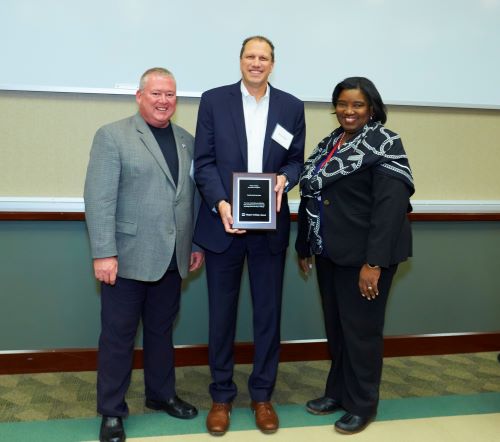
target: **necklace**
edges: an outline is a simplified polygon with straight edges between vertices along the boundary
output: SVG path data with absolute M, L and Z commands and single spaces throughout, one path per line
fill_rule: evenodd
M 345 132 L 343 132 L 341 136 L 337 141 L 324 161 L 321 163 L 320 168 L 321 168 L 326 164 L 327 164 L 336 151 L 342 144 L 345 136 Z

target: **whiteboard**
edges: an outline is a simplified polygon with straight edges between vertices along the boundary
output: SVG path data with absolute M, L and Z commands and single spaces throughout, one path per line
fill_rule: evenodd
M 329 101 L 334 84 L 348 76 L 366 76 L 374 81 L 386 103 L 395 104 L 489 108 L 500 108 L 500 0 L 254 0 L 242 2 L 231 0 L 84 0 L 0 0 L 0 40 L 1 50 L 0 89 L 66 92 L 129 94 L 135 92 L 139 76 L 149 67 L 164 66 L 176 75 L 179 96 L 196 96 L 213 87 L 239 80 L 239 52 L 242 40 L 249 35 L 264 34 L 275 43 L 276 64 L 271 79 L 272 85 L 290 92 L 306 101 Z

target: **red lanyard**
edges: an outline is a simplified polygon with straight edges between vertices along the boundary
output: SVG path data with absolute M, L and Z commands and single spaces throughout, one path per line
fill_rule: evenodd
M 344 131 L 342 135 L 339 139 L 335 144 L 326 158 L 321 164 L 320 167 L 320 169 L 324 167 L 324 166 L 331 158 L 334 154 L 338 148 L 342 143 L 344 138 L 345 133 Z

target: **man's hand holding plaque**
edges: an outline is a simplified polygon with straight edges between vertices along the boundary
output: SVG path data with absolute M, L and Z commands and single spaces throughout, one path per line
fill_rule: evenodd
M 232 215 L 231 204 L 224 200 L 221 200 L 218 204 L 217 209 L 222 221 L 224 228 L 227 233 L 238 234 L 242 234 L 247 232 L 243 229 L 234 228 L 232 227 L 233 223 L 233 219 Z
M 284 192 L 287 185 L 287 177 L 284 175 L 277 175 L 275 190 L 276 194 L 276 212 L 279 213 L 281 208 L 281 206 L 282 196 Z

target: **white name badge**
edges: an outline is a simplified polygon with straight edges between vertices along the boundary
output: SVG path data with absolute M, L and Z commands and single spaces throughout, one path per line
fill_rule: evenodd
M 288 150 L 290 146 L 293 139 L 293 135 L 290 133 L 279 124 L 277 124 L 272 135 L 272 139 L 274 140 L 284 148 Z

